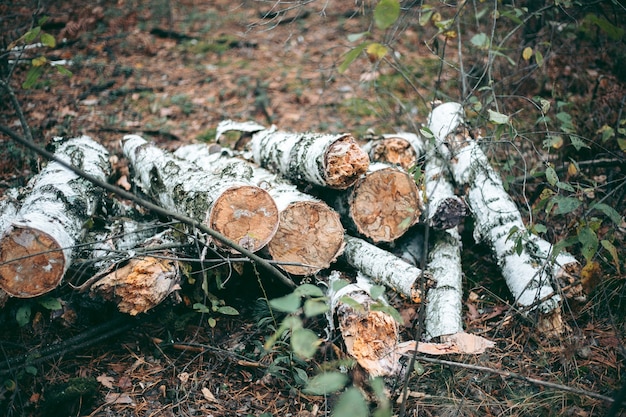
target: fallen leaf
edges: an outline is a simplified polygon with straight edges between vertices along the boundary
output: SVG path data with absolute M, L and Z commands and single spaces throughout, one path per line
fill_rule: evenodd
M 114 388 L 113 387 L 114 378 L 106 375 L 107 374 L 102 374 L 96 378 L 97 381 L 105 387 L 110 389 Z
M 132 399 L 128 394 L 112 393 L 108 393 L 105 397 L 105 403 L 108 404 L 125 404 L 134 405 L 134 403 Z
M 206 387 L 203 387 L 201 391 L 204 397 L 207 401 L 213 402 L 217 402 L 217 400 L 210 390 Z

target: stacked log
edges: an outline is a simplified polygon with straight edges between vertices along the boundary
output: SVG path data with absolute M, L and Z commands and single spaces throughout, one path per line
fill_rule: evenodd
M 72 261 L 74 248 L 83 231 L 83 224 L 95 211 L 103 190 L 56 162 L 50 162 L 29 184 L 30 191 L 0 239 L 0 287 L 11 296 L 25 298 L 34 297 L 49 292 L 58 286 Z M 106 149 L 86 135 L 60 144 L 55 153 L 57 157 L 87 172 L 105 182 L 111 170 Z
M 285 272 L 297 275 L 311 275 L 329 267 L 342 252 L 344 230 L 338 214 L 322 201 L 300 191 L 283 177 L 238 158 L 234 157 L 230 151 L 218 147 L 213 149 L 204 144 L 195 144 L 178 148 L 173 154 L 192 162 L 209 172 L 218 173 L 230 169 L 245 173 L 247 180 L 267 190 L 277 204 L 280 220 L 277 232 L 267 245 L 269 254 Z
M 178 158 L 146 141 L 138 135 L 126 135 L 122 142 L 123 152 L 130 161 L 134 175 L 133 179 L 143 192 L 149 195 L 167 209 L 184 213 L 223 235 L 228 239 L 253 252 L 260 250 L 272 239 L 278 229 L 279 213 L 276 204 L 267 191 L 244 180 L 246 173 L 235 170 L 225 170 L 219 173 L 212 173 L 204 171 L 192 163 Z M 231 250 L 228 246 L 216 240 L 216 245 L 225 250 Z

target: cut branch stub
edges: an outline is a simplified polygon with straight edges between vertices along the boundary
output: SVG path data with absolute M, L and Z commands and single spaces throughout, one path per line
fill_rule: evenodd
M 0 239 L 0 287 L 12 296 L 24 298 L 33 297 L 49 292 L 58 286 L 72 261 L 73 248 L 81 235 L 84 222 L 95 212 L 101 193 L 99 188 L 56 162 L 50 162 L 29 184 L 31 189 L 11 224 Z M 105 182 L 111 170 L 106 149 L 87 136 L 83 136 L 63 142 L 55 152 L 56 156 L 87 172 Z
M 210 172 L 219 172 L 241 164 L 237 171 L 248 173 L 247 180 L 266 189 L 275 201 L 280 213 L 280 222 L 276 234 L 266 246 L 270 255 L 285 272 L 298 275 L 307 275 L 315 273 L 330 266 L 342 252 L 344 230 L 338 214 L 325 203 L 307 194 L 298 191 L 296 187 L 281 177 L 241 159 L 233 157 L 229 151 L 224 149 L 215 153 L 205 144 L 195 144 L 182 147 L 175 152 L 176 156 L 193 162 L 201 168 Z
M 311 133 L 291 133 L 278 131 L 273 128 L 255 133 L 250 143 L 254 159 L 259 165 L 272 171 L 277 172 L 292 180 L 337 189 L 344 189 L 349 187 L 367 170 L 369 163 L 368 155 L 358 145 L 350 134 L 334 135 Z
M 340 193 L 331 200 L 332 205 L 342 216 L 349 229 L 351 229 L 375 242 L 391 242 L 403 235 L 408 229 L 418 221 L 423 208 L 420 192 L 413 179 L 409 174 L 397 167 L 377 163 L 371 165 L 369 172 L 358 180 L 355 185 L 345 192 Z
M 270 195 L 264 190 L 244 180 L 246 173 L 237 171 L 236 167 L 216 174 L 202 170 L 190 162 L 182 160 L 151 144 L 137 135 L 126 135 L 123 140 L 123 151 L 130 161 L 134 172 L 134 180 L 141 189 L 155 199 L 166 209 L 184 213 L 221 234 L 228 239 L 253 252 L 262 248 L 270 241 L 277 231 L 279 220 L 278 208 Z M 216 239 L 216 244 L 225 249 L 229 247 Z

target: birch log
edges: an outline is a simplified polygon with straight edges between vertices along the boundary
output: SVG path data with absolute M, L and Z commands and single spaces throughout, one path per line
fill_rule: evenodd
M 346 235 L 345 240 L 346 245 L 343 255 L 347 263 L 364 274 L 370 277 L 377 283 L 385 286 L 391 289 L 417 303 L 421 302 L 423 299 L 420 289 L 420 279 L 424 274 L 427 279 L 431 275 L 425 272 L 392 254 L 369 243 L 362 239 Z
M 312 133 L 291 133 L 280 131 L 274 127 L 254 133 L 250 143 L 254 161 L 263 167 L 279 173 L 291 180 L 326 187 L 338 189 L 345 189 L 352 185 L 360 176 L 366 172 L 369 164 L 369 159 L 367 155 L 358 145 L 353 137 L 348 134 L 335 135 Z
M 134 180 L 139 187 L 167 209 L 182 212 L 221 234 L 230 240 L 253 252 L 257 251 L 266 245 L 276 233 L 279 221 L 278 210 L 272 197 L 264 190 L 240 178 L 244 173 L 230 170 L 215 174 L 204 171 L 190 162 L 178 158 L 167 152 L 156 147 L 137 135 L 126 135 L 122 142 L 124 154 L 130 160 L 134 173 Z M 224 249 L 230 249 L 220 241 L 215 244 Z
M 371 164 L 367 174 L 363 176 L 348 190 L 332 194 L 326 192 L 327 200 L 340 214 L 347 228 L 375 242 L 391 242 L 399 238 L 413 225 L 419 221 L 423 208 L 422 198 L 419 190 L 412 177 L 400 168 L 381 163 Z
M 84 223 L 95 212 L 101 193 L 99 188 L 56 162 L 50 162 L 30 183 L 31 188 L 15 217 L 0 239 L 0 287 L 12 296 L 24 298 L 37 296 L 50 291 L 58 286 L 72 261 L 73 248 L 81 235 Z M 89 173 L 102 181 L 106 181 L 111 169 L 108 159 L 108 153 L 104 148 L 89 137 L 83 136 L 63 142 L 55 152 L 56 156 Z
M 412 143 L 411 136 L 417 136 L 410 133 L 399 133 L 397 134 L 388 134 L 381 137 L 372 139 L 363 145 L 363 149 L 368 155 L 371 162 L 381 162 L 400 166 L 407 171 L 415 166 L 420 158 L 423 154 L 419 143 Z
M 275 201 L 279 211 L 280 219 L 278 230 L 267 246 L 270 256 L 288 273 L 299 275 L 310 275 L 330 266 L 342 252 L 344 231 L 338 214 L 325 203 L 307 194 L 300 192 L 294 185 L 278 175 L 233 156 L 228 150 L 224 149 L 212 153 L 210 147 L 204 144 L 194 144 L 179 148 L 174 154 L 179 157 L 193 162 L 203 169 L 214 173 L 240 166 L 237 171 L 246 172 L 247 180 L 266 189 Z
M 474 238 L 487 242 L 491 246 L 508 287 L 517 303 L 524 307 L 538 307 L 542 313 L 555 312 L 550 316 L 543 317 L 541 325 L 546 332 L 551 330 L 561 331 L 561 319 L 559 306 L 560 296 L 556 294 L 550 283 L 550 268 L 545 265 L 537 265 L 525 249 L 517 254 L 514 240 L 509 238 L 510 231 L 515 227 L 521 230 L 526 230 L 521 215 L 512 199 L 505 191 L 499 176 L 491 166 L 485 154 L 462 126 L 463 122 L 462 107 L 456 103 L 446 103 L 435 108 L 429 118 L 429 127 L 436 139 L 440 152 L 449 158 L 451 171 L 456 182 L 467 187 L 467 202 L 475 221 Z
M 359 272 L 356 283 L 346 285 L 335 291 L 341 274 L 334 270 L 329 277 L 329 292 L 330 306 L 328 319 L 332 330 L 335 316 L 337 320 L 338 326 L 346 347 L 347 353 L 355 359 L 372 377 L 394 375 L 402 369 L 401 355 L 398 351 L 399 331 L 399 324 L 389 313 L 371 308 L 376 303 L 387 304 L 384 299 L 374 300 L 371 295 L 372 285 L 370 279 Z
M 6 228 L 10 226 L 11 223 L 17 215 L 18 207 L 18 203 L 17 199 L 19 194 L 17 190 L 12 188 L 5 191 L 4 195 L 0 199 L 0 237 Z M 0 288 L 0 308 L 3 308 L 10 295 Z
M 158 305 L 180 287 L 181 276 L 176 254 L 171 248 L 180 243 L 174 238 L 172 228 L 156 234 L 155 224 L 141 223 L 125 218 L 120 218 L 108 227 L 108 232 L 102 232 L 95 236 L 92 253 L 97 270 L 93 277 L 81 286 L 81 290 L 89 290 L 92 298 L 98 297 L 115 302 L 120 312 L 135 315 L 146 312 Z

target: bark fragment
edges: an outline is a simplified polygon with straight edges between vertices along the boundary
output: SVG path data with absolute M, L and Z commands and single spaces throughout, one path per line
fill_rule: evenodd
M 235 165 L 243 165 L 237 170 L 248 174 L 247 180 L 263 188 L 274 198 L 280 214 L 280 222 L 276 233 L 267 246 L 269 254 L 286 272 L 298 275 L 310 275 L 330 266 L 342 252 L 344 230 L 337 213 L 325 203 L 307 194 L 301 192 L 291 183 L 282 177 L 267 170 L 235 157 L 226 148 L 212 153 L 210 147 L 200 143 L 179 148 L 174 155 L 190 161 L 210 172 L 219 172 Z
M 264 190 L 242 179 L 247 174 L 236 170 L 236 166 L 217 174 L 204 171 L 190 162 L 182 160 L 156 147 L 137 135 L 126 135 L 122 142 L 124 154 L 130 159 L 134 172 L 134 180 L 139 187 L 167 209 L 182 212 L 220 233 L 230 240 L 251 251 L 257 251 L 267 244 L 277 231 L 279 219 L 278 210 L 272 197 Z M 220 248 L 229 249 L 222 242 L 215 242 Z
M 98 187 L 56 162 L 50 162 L 42 171 L 31 180 L 31 189 L 11 224 L 0 239 L 0 287 L 12 296 L 24 298 L 37 296 L 50 291 L 58 286 L 72 261 L 73 248 L 81 235 L 84 223 L 94 213 L 102 192 Z M 106 149 L 86 135 L 60 144 L 55 153 L 56 156 L 89 173 L 102 181 L 106 181 L 111 170 Z

